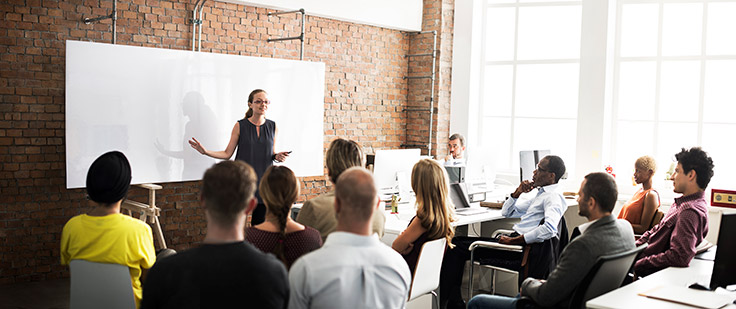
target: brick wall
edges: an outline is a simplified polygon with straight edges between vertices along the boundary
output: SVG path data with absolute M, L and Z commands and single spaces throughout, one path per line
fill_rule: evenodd
M 85 198 L 84 190 L 66 190 L 65 185 L 64 103 L 65 75 L 65 40 L 78 40 L 110 43 L 112 37 L 110 20 L 88 25 L 81 22 L 82 18 L 110 14 L 112 1 L 70 0 L 7 0 L 0 3 L 0 190 L 0 284 L 58 278 L 67 275 L 66 267 L 59 265 L 59 240 L 62 227 L 69 218 L 88 210 L 91 205 Z M 413 100 L 409 94 L 412 87 L 403 77 L 410 68 L 404 56 L 421 45 L 404 32 L 308 16 L 304 59 L 326 63 L 324 147 L 337 137 L 354 139 L 367 149 L 400 148 L 407 140 L 414 121 L 403 110 Z M 266 38 L 298 35 L 299 19 L 293 15 L 267 17 L 267 9 L 209 1 L 204 7 L 202 52 L 222 53 L 253 56 L 298 59 L 299 41 L 267 43 Z M 117 44 L 186 50 L 191 49 L 192 27 L 190 22 L 194 1 L 131 0 L 118 2 Z M 198 200 L 199 182 L 163 183 L 163 189 L 157 193 L 157 205 L 162 208 L 161 220 L 168 246 L 179 251 L 202 241 L 206 224 Z M 451 54 L 452 16 L 446 16 L 449 0 L 425 0 L 425 18 L 440 19 L 423 23 L 441 30 L 442 43 L 438 67 L 437 96 L 440 100 L 437 130 L 446 130 L 449 113 L 449 58 Z M 302 201 L 327 191 L 331 185 L 325 177 L 302 178 Z M 139 188 L 132 188 L 129 198 L 143 202 L 147 201 L 147 192 Z M 411 70 L 429 70 L 423 63 Z M 440 146 L 448 132 L 441 132 Z

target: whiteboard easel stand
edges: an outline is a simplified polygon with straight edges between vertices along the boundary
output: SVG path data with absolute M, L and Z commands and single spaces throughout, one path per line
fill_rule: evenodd
M 161 246 L 161 249 L 166 249 L 167 247 L 163 234 L 159 218 L 160 214 L 160 208 L 156 207 L 155 202 L 155 191 L 163 188 L 162 186 L 154 184 L 138 184 L 139 187 L 149 190 L 149 199 L 148 204 L 141 203 L 136 201 L 126 199 L 121 206 L 121 210 L 125 210 L 128 215 L 132 216 L 132 212 L 140 213 L 139 220 L 152 224 L 154 237 L 157 239 Z

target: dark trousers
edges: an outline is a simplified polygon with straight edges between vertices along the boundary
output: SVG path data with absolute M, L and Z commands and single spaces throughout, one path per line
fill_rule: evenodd
M 452 243 L 456 246 L 445 252 L 441 270 L 440 287 L 440 303 L 444 305 L 447 302 L 454 303 L 461 301 L 461 286 L 465 262 L 470 259 L 470 252 L 468 249 L 473 242 L 478 240 L 487 241 L 495 241 L 491 238 L 458 236 L 453 238 Z M 519 270 L 521 266 L 522 253 L 484 248 L 476 248 L 474 259 L 484 265 L 491 265 L 506 268 L 512 270 Z

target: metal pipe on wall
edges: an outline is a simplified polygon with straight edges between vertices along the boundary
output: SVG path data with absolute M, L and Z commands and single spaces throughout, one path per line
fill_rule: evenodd
M 301 13 L 301 33 L 299 36 L 270 39 L 267 39 L 267 42 L 273 42 L 298 39 L 301 41 L 300 54 L 300 60 L 303 60 L 304 49 L 305 33 L 305 10 L 302 8 L 298 10 L 288 11 L 276 12 L 268 13 L 268 16 L 295 13 Z
M 407 70 L 407 76 L 402 77 L 405 79 L 430 79 L 430 103 L 428 108 L 407 108 L 403 109 L 404 112 L 415 111 L 421 112 L 424 111 L 429 111 L 429 129 L 428 136 L 429 140 L 427 144 L 425 145 L 404 144 L 403 147 L 426 146 L 428 150 L 427 154 L 431 156 L 432 144 L 432 133 L 434 109 L 434 91 L 436 74 L 435 72 L 436 68 L 437 46 L 437 31 L 422 31 L 418 32 L 412 32 L 406 34 L 418 34 L 433 33 L 433 48 L 431 53 L 409 54 L 404 56 L 407 58 L 428 56 L 432 56 L 432 71 L 431 75 L 415 76 L 408 76 L 409 72 Z
M 104 20 L 110 18 L 112 21 L 112 44 L 116 44 L 116 31 L 117 9 L 117 0 L 113 0 L 113 5 L 111 14 L 103 16 L 101 16 L 93 18 L 83 18 L 83 22 L 86 24 L 90 24 L 99 21 Z
M 203 15 L 202 17 L 203 11 L 203 7 L 206 1 L 207 0 L 202 0 L 199 10 L 199 20 L 198 18 L 199 24 L 199 30 L 198 43 L 198 47 L 197 51 L 201 51 L 202 32 L 203 20 Z
M 202 10 L 206 0 L 197 0 L 194 7 L 192 15 L 192 51 L 201 51 L 201 46 L 202 26 L 203 22 L 202 17 Z M 197 27 L 199 27 L 199 39 L 197 39 Z M 196 17 L 199 13 L 199 18 Z M 198 49 L 197 46 L 197 41 L 198 43 Z

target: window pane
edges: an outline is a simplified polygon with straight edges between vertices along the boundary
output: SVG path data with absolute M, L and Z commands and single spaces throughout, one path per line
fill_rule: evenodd
M 736 61 L 732 60 L 711 60 L 706 63 L 704 98 L 704 111 L 703 120 L 706 122 L 719 122 L 736 123 Z
M 489 8 L 487 12 L 486 23 L 486 61 L 501 61 L 505 60 L 509 61 L 514 59 L 515 12 L 516 8 Z
M 635 56 L 655 56 L 657 53 L 658 16 L 659 4 L 626 4 L 622 6 L 621 27 L 621 33 L 620 54 L 622 57 Z
M 474 150 L 471 157 L 476 158 L 480 156 L 484 156 L 489 158 L 478 158 L 483 162 L 490 162 L 491 169 L 496 171 L 501 170 L 507 170 L 511 168 L 510 152 L 511 130 L 511 118 L 483 117 L 482 132 L 481 150 L 476 153 Z
M 517 116 L 538 117 L 558 117 L 575 118 L 577 113 L 579 64 L 531 64 L 517 66 L 515 99 L 516 98 L 515 112 Z
M 734 153 L 736 153 L 736 146 L 731 142 L 724 142 L 723 135 L 729 135 L 736 131 L 736 125 L 715 125 L 703 124 L 702 148 L 712 157 L 715 167 L 715 173 L 708 187 L 711 188 L 734 190 L 734 186 L 733 175 L 736 174 L 736 160 L 734 160 Z
M 516 3 L 516 0 L 488 0 L 487 3 L 490 4 L 497 4 L 512 3 Z
M 544 59 L 579 59 L 580 47 L 581 17 L 581 6 L 545 6 L 543 7 L 519 7 L 519 26 L 517 58 L 521 60 Z
M 617 121 L 617 131 L 615 151 L 616 155 L 612 166 L 621 192 L 633 193 L 634 189 L 631 179 L 633 175 L 634 164 L 637 158 L 646 155 L 654 156 L 654 122 L 648 122 Z
M 485 103 L 483 107 L 485 116 L 511 116 L 513 81 L 513 65 L 490 65 L 486 66 L 485 75 L 484 99 Z
M 654 120 L 655 116 L 656 84 L 656 62 L 621 62 L 620 67 L 618 81 L 619 81 L 617 102 L 618 112 L 618 119 L 635 120 Z
M 692 4 L 664 4 L 663 21 L 662 46 L 662 56 L 668 56 L 695 55 L 701 55 L 702 17 L 703 4 L 697 3 Z
M 661 157 L 662 162 L 669 162 L 666 160 L 674 158 L 674 155 L 679 152 L 683 148 L 689 148 L 697 145 L 697 141 L 698 127 L 697 123 L 660 123 L 658 126 L 657 155 L 657 159 L 659 162 Z
M 697 61 L 663 61 L 661 64 L 660 104 L 659 109 L 660 120 L 669 121 L 697 121 L 699 109 L 700 69 L 700 63 Z
M 706 53 L 709 55 L 717 55 L 736 54 L 736 17 L 736 3 L 710 3 L 708 6 L 707 34 L 706 45 Z
M 574 176 L 576 132 L 576 120 L 536 119 L 517 118 L 514 125 L 514 142 L 513 151 L 511 154 L 513 161 L 513 166 L 518 168 L 519 164 L 519 151 L 524 150 L 550 150 L 552 154 L 556 155 L 561 157 L 567 167 L 569 176 Z

